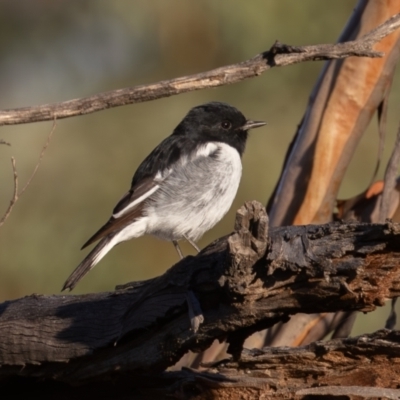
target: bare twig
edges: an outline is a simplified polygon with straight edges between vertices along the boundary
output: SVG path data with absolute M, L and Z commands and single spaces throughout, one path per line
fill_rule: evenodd
M 328 44 L 310 46 L 294 47 L 275 44 L 270 50 L 260 54 L 246 61 L 218 68 L 210 71 L 151 84 L 115 90 L 80 99 L 76 99 L 58 103 L 0 111 L 0 125 L 10 125 L 65 118 L 87 114 L 115 107 L 153 100 L 192 91 L 236 83 L 242 80 L 258 76 L 272 67 L 289 65 L 306 61 L 336 59 L 352 56 L 365 57 L 383 57 L 382 53 L 373 50 L 373 45 L 383 38 L 391 33 L 400 26 L 400 14 L 397 14 L 359 40 L 340 43 L 334 45 Z
M 41 152 L 37 163 L 30 177 L 25 185 L 19 194 L 19 196 L 23 196 L 22 195 L 30 184 L 32 180 L 36 174 L 39 167 L 43 158 L 44 154 L 50 143 L 53 134 L 56 127 L 56 119 L 54 119 L 53 125 L 51 130 L 47 137 L 46 141 L 43 147 Z
M 18 199 L 18 177 L 16 167 L 16 162 L 14 157 L 11 157 L 12 168 L 13 170 L 14 190 L 13 196 L 7 209 L 4 215 L 1 219 L 0 222 L 0 226 L 2 226 L 10 214 L 14 206 Z
M 14 191 L 13 196 L 10 202 L 9 206 L 0 221 L 0 227 L 2 226 L 9 216 L 15 204 L 18 200 L 24 193 L 30 184 L 36 174 L 39 167 L 43 158 L 45 152 L 49 145 L 56 126 L 56 119 L 54 119 L 53 125 L 51 130 L 47 137 L 45 144 L 43 147 L 39 157 L 39 159 L 30 177 L 25 185 L 19 193 L 18 190 L 18 176 L 16 166 L 16 162 L 14 157 L 11 158 L 12 165 L 14 178 Z

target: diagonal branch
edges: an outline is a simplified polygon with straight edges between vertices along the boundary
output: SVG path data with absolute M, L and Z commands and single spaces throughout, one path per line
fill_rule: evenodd
M 49 145 L 56 126 L 56 119 L 54 119 L 53 125 L 39 156 L 39 159 L 30 177 L 20 192 L 18 192 L 18 176 L 16 168 L 16 162 L 14 157 L 11 158 L 14 180 L 14 192 L 8 208 L 3 216 L 0 220 L 0 227 L 3 225 L 11 213 L 13 208 L 15 204 L 24 193 L 29 186 L 37 172 L 42 160 L 46 150 Z
M 379 211 L 379 222 L 383 223 L 387 217 L 389 219 L 389 212 L 392 199 L 392 194 L 395 189 L 396 185 L 396 181 L 398 169 L 400 162 L 400 123 L 399 125 L 394 146 L 394 147 L 385 172 L 383 193 Z
M 1 219 L 0 220 L 0 227 L 2 226 L 11 213 L 12 210 L 14 206 L 18 199 L 18 176 L 16 168 L 16 162 L 14 157 L 11 157 L 12 168 L 13 172 L 13 177 L 14 187 L 13 196 L 7 209 L 5 213 Z
M 47 137 L 46 141 L 42 149 L 37 163 L 30 177 L 23 188 L 22 189 L 19 194 L 21 197 L 26 190 L 35 176 L 41 163 L 45 153 L 49 145 L 56 127 L 56 119 L 54 119 L 52 128 L 50 132 Z
M 95 112 L 115 107 L 153 100 L 192 91 L 236 83 L 246 79 L 256 77 L 273 67 L 290 65 L 306 61 L 336 59 L 353 56 L 364 57 L 383 57 L 382 53 L 373 50 L 373 45 L 383 38 L 391 33 L 400 26 L 400 14 L 397 14 L 359 40 L 336 44 L 329 44 L 295 47 L 281 45 L 277 43 L 269 50 L 243 62 L 222 67 L 206 72 L 145 85 L 115 90 L 98 94 L 84 98 L 57 103 L 23 108 L 12 109 L 0 111 L 0 125 L 10 125 L 66 118 Z

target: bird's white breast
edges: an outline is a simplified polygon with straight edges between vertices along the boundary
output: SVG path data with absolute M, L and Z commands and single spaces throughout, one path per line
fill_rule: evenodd
M 160 184 L 160 188 L 149 198 L 147 210 L 147 227 L 146 232 L 167 240 L 180 239 L 186 236 L 195 241 L 220 221 L 230 208 L 237 192 L 241 177 L 242 169 L 241 159 L 237 150 L 226 144 L 218 142 L 212 142 L 200 147 L 192 156 L 182 160 L 171 169 L 166 179 Z

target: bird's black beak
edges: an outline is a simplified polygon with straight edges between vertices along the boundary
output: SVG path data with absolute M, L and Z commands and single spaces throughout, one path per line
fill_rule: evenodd
M 245 124 L 243 125 L 241 129 L 245 131 L 256 128 L 266 125 L 266 122 L 262 121 L 257 121 L 247 120 Z

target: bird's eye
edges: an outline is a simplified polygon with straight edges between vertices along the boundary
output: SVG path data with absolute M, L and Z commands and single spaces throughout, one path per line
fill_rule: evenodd
M 231 128 L 232 125 L 230 121 L 223 121 L 221 124 L 222 128 L 226 130 Z

